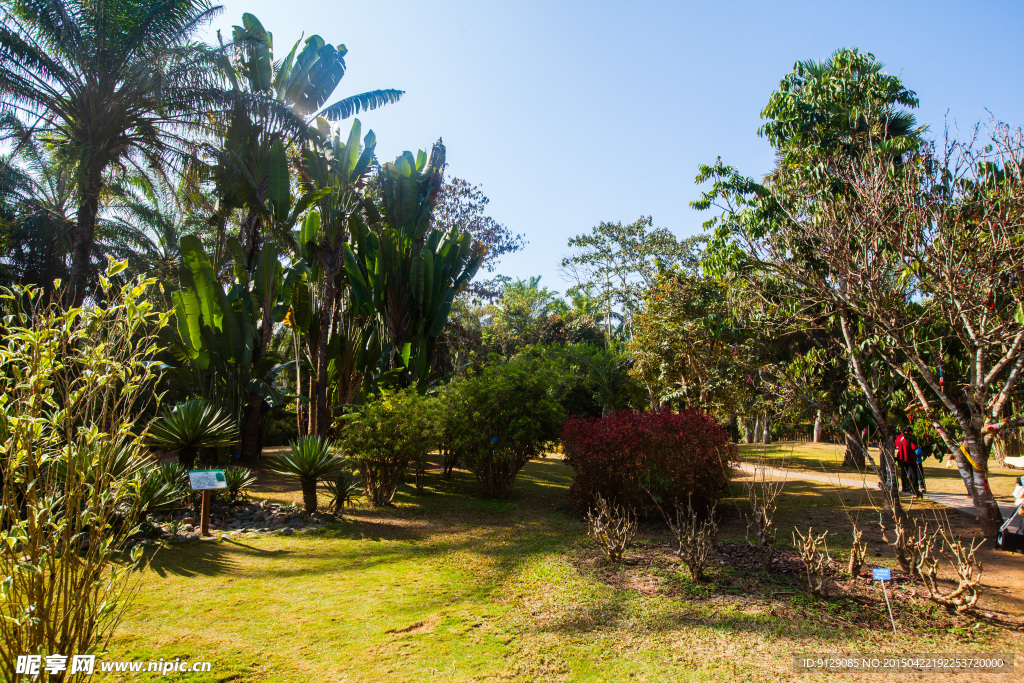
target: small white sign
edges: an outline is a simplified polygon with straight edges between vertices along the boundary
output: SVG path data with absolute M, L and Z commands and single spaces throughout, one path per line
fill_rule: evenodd
M 217 470 L 203 470 L 189 471 L 189 477 L 192 490 L 226 489 L 227 485 L 223 470 L 215 469 Z

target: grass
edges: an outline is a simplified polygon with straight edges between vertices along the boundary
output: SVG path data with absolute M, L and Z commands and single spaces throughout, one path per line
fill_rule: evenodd
M 740 458 L 748 460 L 762 455 L 780 466 L 821 474 L 842 476 L 842 482 L 855 484 L 861 480 L 861 474 L 847 467 L 842 467 L 845 446 L 836 444 L 781 441 L 766 445 L 758 444 L 739 444 Z M 966 495 L 966 489 L 958 469 L 946 467 L 948 456 L 941 462 L 929 457 L 924 464 L 925 485 L 929 491 L 960 494 Z M 991 490 L 1001 500 L 1011 499 L 1016 479 L 1024 473 L 1021 469 L 999 467 L 994 457 L 989 460 L 989 478 Z M 865 475 L 872 483 L 876 478 L 869 465 Z M 878 463 L 878 449 L 871 448 L 871 453 Z
M 432 477 L 424 496 L 403 486 L 393 507 L 382 511 L 359 506 L 321 533 L 202 543 L 160 550 L 142 576 L 139 594 L 113 640 L 108 658 L 210 660 L 213 672 L 182 676 L 187 681 L 720 681 L 769 681 L 799 678 L 791 667 L 794 652 L 1024 652 L 1021 634 L 960 617 L 928 616 L 930 606 L 895 586 L 901 635 L 893 637 L 880 595 L 859 602 L 849 597 L 818 601 L 803 593 L 798 575 L 770 576 L 725 564 L 714 566 L 709 584 L 694 584 L 674 566 L 661 525 L 645 525 L 622 565 L 609 568 L 586 538 L 582 521 L 562 508 L 571 473 L 558 458 L 531 462 L 520 476 L 512 501 L 483 500 L 470 474 L 457 471 L 452 483 Z M 834 491 L 810 482 L 788 482 L 779 511 L 780 548 L 792 524 L 832 525 L 841 541 L 843 517 L 837 512 Z M 743 548 L 742 486 L 733 484 L 733 498 L 723 501 L 722 541 Z M 285 501 L 299 494 L 270 479 L 257 494 Z M 859 510 L 858 492 L 846 490 L 847 504 Z

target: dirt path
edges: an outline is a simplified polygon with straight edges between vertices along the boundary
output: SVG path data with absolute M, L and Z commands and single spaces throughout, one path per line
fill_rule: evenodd
M 861 488 L 869 485 L 866 480 L 852 474 L 849 478 L 844 478 L 838 475 L 817 474 L 798 470 L 774 468 L 762 468 L 746 463 L 740 463 L 738 467 L 741 471 L 751 474 L 757 469 L 763 469 L 775 479 L 786 478 L 800 479 L 856 488 Z M 924 497 L 941 505 L 957 510 L 972 517 L 976 517 L 974 506 L 970 496 L 938 492 L 927 492 Z M 999 501 L 1002 513 L 1005 519 L 1014 514 L 1016 510 L 1011 501 Z M 876 482 L 872 482 L 870 486 L 874 487 Z

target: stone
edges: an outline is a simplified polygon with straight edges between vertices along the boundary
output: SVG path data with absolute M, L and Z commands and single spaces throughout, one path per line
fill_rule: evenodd
M 281 529 L 280 530 L 280 535 L 291 535 L 295 533 L 295 529 L 290 527 L 286 527 Z
M 187 516 L 180 519 L 181 524 L 186 524 L 191 525 L 195 524 L 197 520 L 193 517 L 191 516 Z

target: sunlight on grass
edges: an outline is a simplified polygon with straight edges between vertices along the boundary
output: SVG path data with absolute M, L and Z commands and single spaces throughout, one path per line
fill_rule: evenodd
M 904 633 L 894 642 L 891 632 L 844 625 L 840 616 L 827 623 L 808 610 L 803 618 L 776 600 L 711 594 L 692 600 L 613 586 L 580 569 L 578 563 L 595 556 L 581 521 L 562 509 L 571 471 L 557 458 L 532 462 L 523 472 L 511 501 L 481 499 L 471 474 L 459 471 L 450 483 L 431 478 L 427 494 L 417 497 L 404 485 L 393 508 L 382 511 L 359 505 L 322 533 L 197 544 L 159 551 L 144 576 L 139 596 L 111 646 L 111 657 L 208 659 L 215 664 L 212 673 L 190 675 L 189 681 L 582 681 L 649 681 L 790 680 L 792 652 L 918 649 L 923 646 L 966 650 L 1007 645 L 1020 651 L 1020 641 L 982 626 L 967 640 L 945 633 Z M 779 527 L 805 522 L 809 515 L 835 515 L 834 493 L 810 482 L 788 482 L 779 517 Z M 742 539 L 741 494 L 722 502 L 727 520 L 722 537 Z M 850 491 L 849 505 L 860 505 L 857 491 Z

